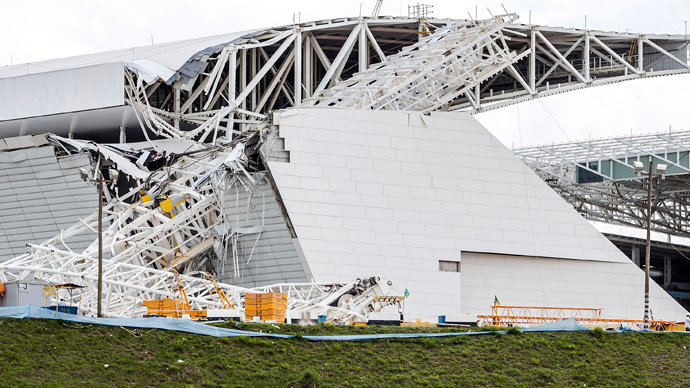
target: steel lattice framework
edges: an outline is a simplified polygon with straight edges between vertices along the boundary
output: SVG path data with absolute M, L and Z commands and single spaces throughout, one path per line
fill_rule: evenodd
M 688 37 L 676 35 L 647 35 L 516 24 L 516 14 L 506 14 L 483 20 L 420 19 L 381 17 L 345 18 L 298 24 L 253 32 L 228 44 L 212 47 L 197 54 L 170 79 L 149 79 L 143 76 L 141 67 L 128 65 L 130 74 L 126 79 L 127 102 L 148 116 L 139 123 L 161 136 L 207 139 L 210 133 L 241 132 L 262 120 L 272 110 L 289 107 L 318 105 L 323 106 L 335 105 L 354 108 L 428 111 L 436 109 L 485 111 L 531 99 L 588 87 L 654 76 L 687 73 L 690 69 L 687 63 Z M 419 35 L 420 24 L 433 33 L 429 36 Z
M 647 36 L 564 29 L 515 24 L 514 13 L 479 21 L 428 19 L 420 30 L 420 20 L 407 18 L 347 18 L 305 23 L 252 32 L 229 43 L 203 49 L 170 78 L 150 74 L 141 64 L 125 63 L 126 103 L 132 106 L 148 140 L 154 137 L 197 141 L 189 151 L 166 160 L 164 167 L 151 172 L 141 168 L 120 150 L 96 144 L 53 138 L 55 146 L 78 152 L 91 152 L 98 161 L 88 176 L 101 172 L 105 159 L 135 181 L 128 193 L 107 192 L 105 200 L 104 262 L 105 312 L 112 316 L 134 316 L 144 314 L 140 301 L 171 295 L 171 269 L 179 269 L 191 303 L 197 308 L 221 307 L 210 285 L 197 273 L 219 245 L 231 239 L 218 197 L 228 186 L 251 192 L 262 171 L 251 171 L 244 148 L 251 136 L 259 136 L 261 143 L 270 137 L 270 111 L 291 106 L 334 105 L 355 108 L 429 111 L 440 109 L 479 111 L 549 94 L 629 79 L 688 72 L 685 36 Z M 87 285 L 81 303 L 86 312 L 96 312 L 97 240 L 80 253 L 64 242 L 71 236 L 95 233 L 98 219 L 96 213 L 47 241 L 30 247 L 30 252 L 0 265 L 0 281 L 34 277 L 54 283 L 75 283 Z M 573 191 L 583 210 L 591 197 L 599 201 L 597 210 L 590 214 L 634 224 L 640 197 L 633 181 Z M 332 318 L 361 317 L 361 312 L 335 307 L 330 303 L 347 284 L 270 285 L 261 289 L 288 291 L 296 309 L 326 313 Z M 659 228 L 682 229 L 664 210 L 672 204 L 661 198 L 654 224 Z M 242 293 L 257 291 L 220 283 L 233 304 L 238 304 Z M 610 193 L 624 190 L 632 206 L 621 208 Z M 573 182 L 554 174 L 555 178 L 574 186 Z M 156 143 L 150 142 L 154 151 L 163 151 Z M 159 196 L 167 205 L 149 200 Z M 675 192 L 662 189 L 666 196 Z
M 690 130 L 665 133 L 529 147 L 512 150 L 548 184 L 588 219 L 646 229 L 647 187 L 647 176 L 638 177 L 632 168 L 633 161 L 642 161 L 647 170 L 651 154 L 654 164 L 666 164 L 669 168 L 664 178 L 652 177 L 653 191 L 652 203 L 653 207 L 652 229 L 662 233 L 690 237 L 690 166 L 688 162 L 690 147 Z
M 530 54 L 529 49 L 519 54 L 509 48 L 501 31 L 518 17 L 512 14 L 499 16 L 494 20 L 480 23 L 470 22 L 457 22 L 436 30 L 434 34 L 421 39 L 418 43 L 404 48 L 400 53 L 390 56 L 383 62 L 371 66 L 366 71 L 358 73 L 348 80 L 339 83 L 307 100 L 306 105 L 336 106 L 359 109 L 371 109 L 408 110 L 428 112 L 448 105 L 460 95 L 468 99 L 475 108 L 479 107 L 479 94 L 475 95 L 478 85 L 505 70 L 519 77 L 519 73 L 512 64 Z

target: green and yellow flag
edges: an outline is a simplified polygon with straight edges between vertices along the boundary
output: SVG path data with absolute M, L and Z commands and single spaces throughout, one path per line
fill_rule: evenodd
M 495 296 L 494 301 L 494 305 L 500 305 L 500 303 L 497 297 L 498 296 Z
M 405 297 L 409 297 L 410 295 L 409 291 L 406 289 L 405 290 L 404 295 Z

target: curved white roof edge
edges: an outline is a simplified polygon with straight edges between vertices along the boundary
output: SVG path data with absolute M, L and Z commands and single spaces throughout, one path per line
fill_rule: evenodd
M 265 29 L 257 29 L 213 36 L 159 44 L 110 51 L 29 63 L 0 67 L 0 79 L 56 71 L 72 69 L 108 63 L 123 62 L 131 62 L 143 60 L 147 60 L 166 67 L 172 71 L 176 71 L 196 53 L 211 46 L 230 42 L 250 33 Z

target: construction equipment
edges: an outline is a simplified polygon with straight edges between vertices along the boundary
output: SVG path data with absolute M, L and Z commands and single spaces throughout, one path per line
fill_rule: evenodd
M 154 300 L 142 301 L 148 310 L 148 315 L 167 316 L 177 318 L 189 318 L 194 320 L 206 318 L 207 314 L 206 310 L 193 310 L 189 303 L 188 297 L 180 276 L 177 270 L 173 269 L 170 271 L 175 276 L 176 280 L 175 284 L 171 283 L 168 277 L 169 284 L 170 282 L 172 298 L 167 298 Z
M 206 272 L 205 275 L 213 284 L 213 288 L 209 288 L 209 293 L 217 295 L 220 301 L 225 309 L 230 309 L 235 308 L 230 302 L 227 296 L 223 290 L 218 284 L 215 279 L 210 273 Z
M 610 328 L 616 329 L 621 328 L 642 329 L 643 319 L 626 319 L 602 318 L 602 308 L 555 307 L 537 306 L 503 306 L 499 304 L 493 304 L 491 315 L 478 315 L 479 324 L 483 326 L 494 326 L 503 327 L 540 325 L 570 318 L 574 318 L 580 324 L 584 326 Z M 650 330 L 663 331 L 673 330 L 675 322 L 662 320 L 650 320 Z

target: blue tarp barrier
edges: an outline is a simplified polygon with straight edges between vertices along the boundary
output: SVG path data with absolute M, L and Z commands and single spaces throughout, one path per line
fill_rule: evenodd
M 54 319 L 78 323 L 136 328 L 170 330 L 217 337 L 247 336 L 281 338 L 295 338 L 295 336 L 269 333 L 261 333 L 250 331 L 221 328 L 184 319 L 156 317 L 146 318 L 102 318 L 68 314 L 31 305 L 23 305 L 8 307 L 0 307 L 0 317 L 5 317 L 21 319 L 26 318 Z M 302 339 L 317 341 L 353 341 L 431 337 L 444 337 L 466 335 L 476 335 L 496 333 L 501 332 L 485 332 L 430 333 L 396 334 L 354 335 L 326 336 L 301 336 Z
M 151 329 L 171 330 L 196 334 L 218 337 L 249 336 L 259 336 L 281 338 L 291 338 L 291 335 L 286 335 L 267 333 L 262 333 L 240 330 L 221 328 L 208 325 L 201 323 L 183 319 L 156 317 L 146 318 L 107 318 L 91 317 L 58 312 L 44 308 L 31 305 L 19 305 L 21 306 L 3 307 L 0 308 L 0 317 L 19 318 L 31 318 L 52 319 L 68 321 L 77 323 Z
M 63 320 L 77 323 L 135 328 L 170 330 L 217 337 L 251 336 L 256 337 L 266 337 L 286 339 L 299 337 L 288 335 L 221 328 L 185 319 L 157 317 L 145 318 L 101 318 L 70 314 L 31 305 L 22 305 L 9 307 L 0 307 L 0 317 L 23 319 L 24 318 L 33 318 Z M 357 341 L 391 339 L 427 338 L 493 334 L 505 334 L 507 331 L 481 331 L 477 332 L 425 333 L 395 334 L 351 335 L 327 336 L 303 336 L 298 338 L 314 341 Z M 523 329 L 520 331 L 529 332 L 572 331 L 588 331 L 589 329 L 579 324 L 574 318 L 568 319 Z

